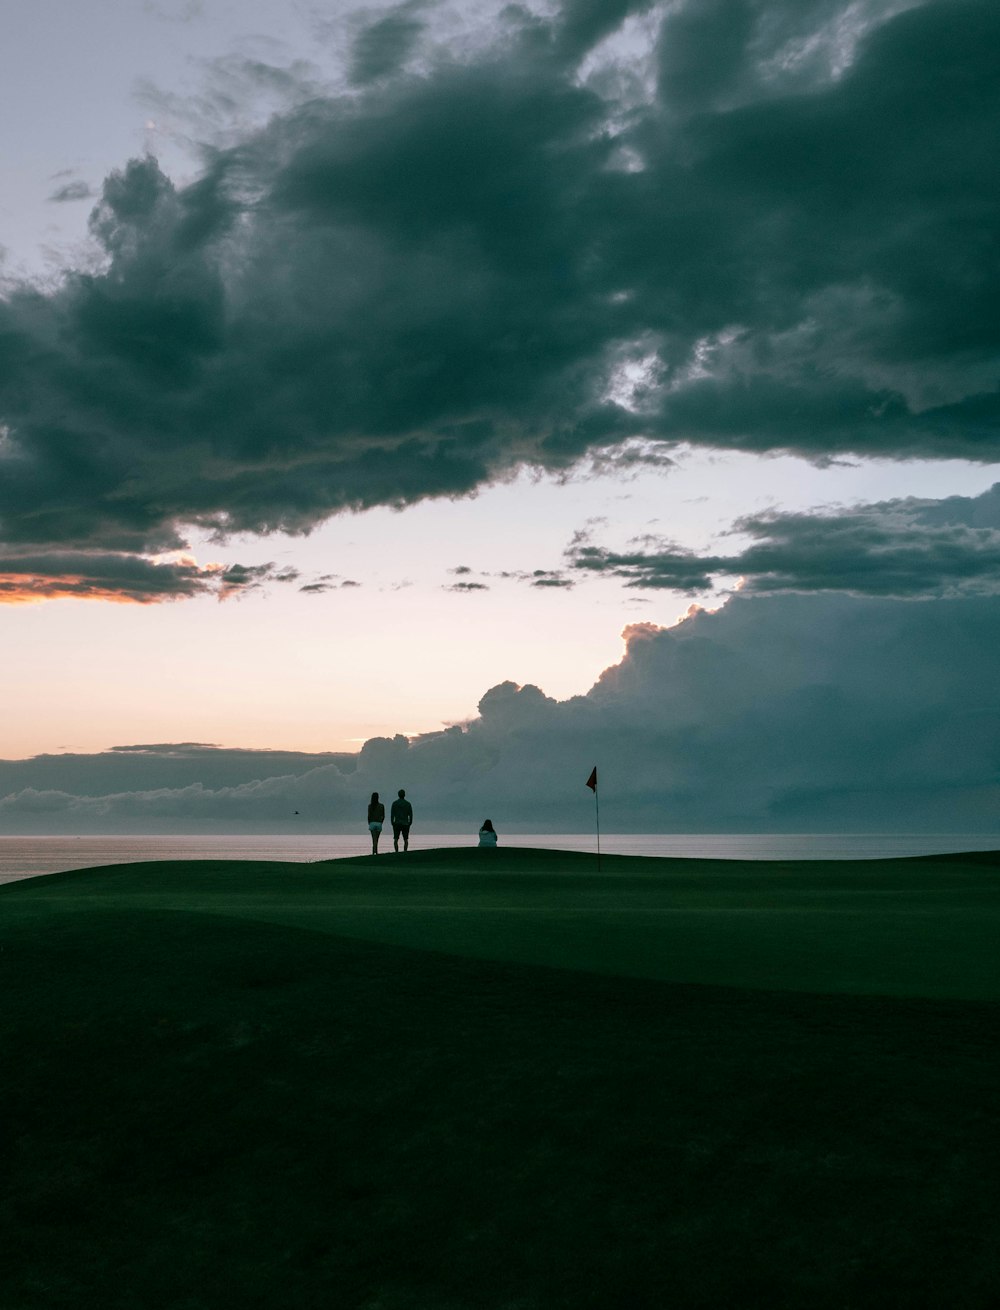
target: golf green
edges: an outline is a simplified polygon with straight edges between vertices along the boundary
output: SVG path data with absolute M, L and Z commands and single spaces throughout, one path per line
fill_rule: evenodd
M 430 851 L 314 864 L 147 863 L 36 878 L 0 889 L 0 1232 L 0 1303 L 5 1310 L 355 1306 L 383 1310 L 581 1307 L 994 1307 L 1000 1295 L 1000 1106 L 998 856 L 797 865 L 606 858 L 605 862 L 550 851 Z
M 1000 856 L 992 853 L 876 861 L 741 862 L 605 856 L 598 874 L 595 857 L 559 851 L 446 849 L 306 864 L 251 863 L 232 861 L 131 864 L 43 877 L 9 887 L 6 913 L 72 913 L 100 909 L 167 909 L 256 920 L 380 942 L 478 957 L 667 980 L 770 989 L 1000 1000 Z

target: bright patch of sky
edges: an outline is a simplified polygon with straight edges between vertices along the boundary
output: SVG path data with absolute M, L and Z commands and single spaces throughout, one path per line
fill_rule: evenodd
M 150 606 L 98 604 L 73 600 L 0 608 L 6 675 L 20 694 L 6 714 L 3 756 L 18 757 L 45 750 L 95 750 L 134 740 L 205 740 L 235 746 L 350 751 L 370 736 L 423 733 L 472 716 L 485 689 L 505 680 L 534 683 L 559 700 L 585 691 L 622 653 L 621 630 L 636 620 L 671 626 L 696 602 L 712 607 L 721 597 L 630 590 L 616 579 L 582 577 L 572 589 L 532 585 L 534 570 L 566 572 L 563 553 L 575 531 L 590 524 L 603 544 L 620 549 L 644 535 L 669 537 L 694 550 L 737 550 L 742 538 L 722 536 L 738 516 L 773 506 L 791 510 L 908 496 L 977 495 L 1000 476 L 1000 469 L 950 462 L 901 464 L 871 461 L 820 468 L 792 458 L 685 452 L 674 469 L 622 476 L 575 477 L 563 483 L 527 475 L 464 500 L 425 502 L 402 512 L 380 509 L 334 519 L 307 537 L 248 538 L 220 546 L 203 538 L 193 540 L 199 562 L 268 559 L 300 569 L 301 580 L 223 602 L 207 598 Z M 297 586 L 333 574 L 329 591 L 304 594 Z M 451 590 L 462 581 L 477 589 Z

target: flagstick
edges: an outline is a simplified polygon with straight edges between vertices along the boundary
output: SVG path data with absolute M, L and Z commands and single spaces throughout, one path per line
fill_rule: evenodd
M 594 790 L 597 837 L 597 865 L 598 873 L 601 873 L 600 825 L 599 824 L 599 810 L 598 789 L 595 785 Z

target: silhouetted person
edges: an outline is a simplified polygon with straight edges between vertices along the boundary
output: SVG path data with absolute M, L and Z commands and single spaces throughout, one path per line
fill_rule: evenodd
M 413 817 L 412 805 L 405 798 L 405 790 L 401 788 L 398 792 L 398 798 L 392 803 L 390 815 L 393 831 L 394 850 L 398 853 L 400 836 L 402 836 L 404 844 L 404 853 L 408 851 L 408 839 Z
M 379 838 L 385 816 L 385 807 L 379 800 L 379 795 L 377 791 L 372 793 L 367 813 L 368 825 L 372 840 L 372 856 L 377 855 Z
M 490 819 L 485 819 L 479 833 L 479 847 L 495 848 L 498 842 L 498 838 L 496 832 Z

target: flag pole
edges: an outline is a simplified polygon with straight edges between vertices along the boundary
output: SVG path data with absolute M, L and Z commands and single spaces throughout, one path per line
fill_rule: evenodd
M 597 866 L 599 875 L 601 871 L 601 857 L 600 834 L 599 811 L 599 802 L 597 785 L 594 788 L 595 810 L 597 843 Z
M 597 839 L 597 865 L 598 871 L 600 874 L 601 868 L 600 834 L 599 815 L 598 782 L 598 773 L 596 765 L 595 765 L 585 784 L 594 792 Z

